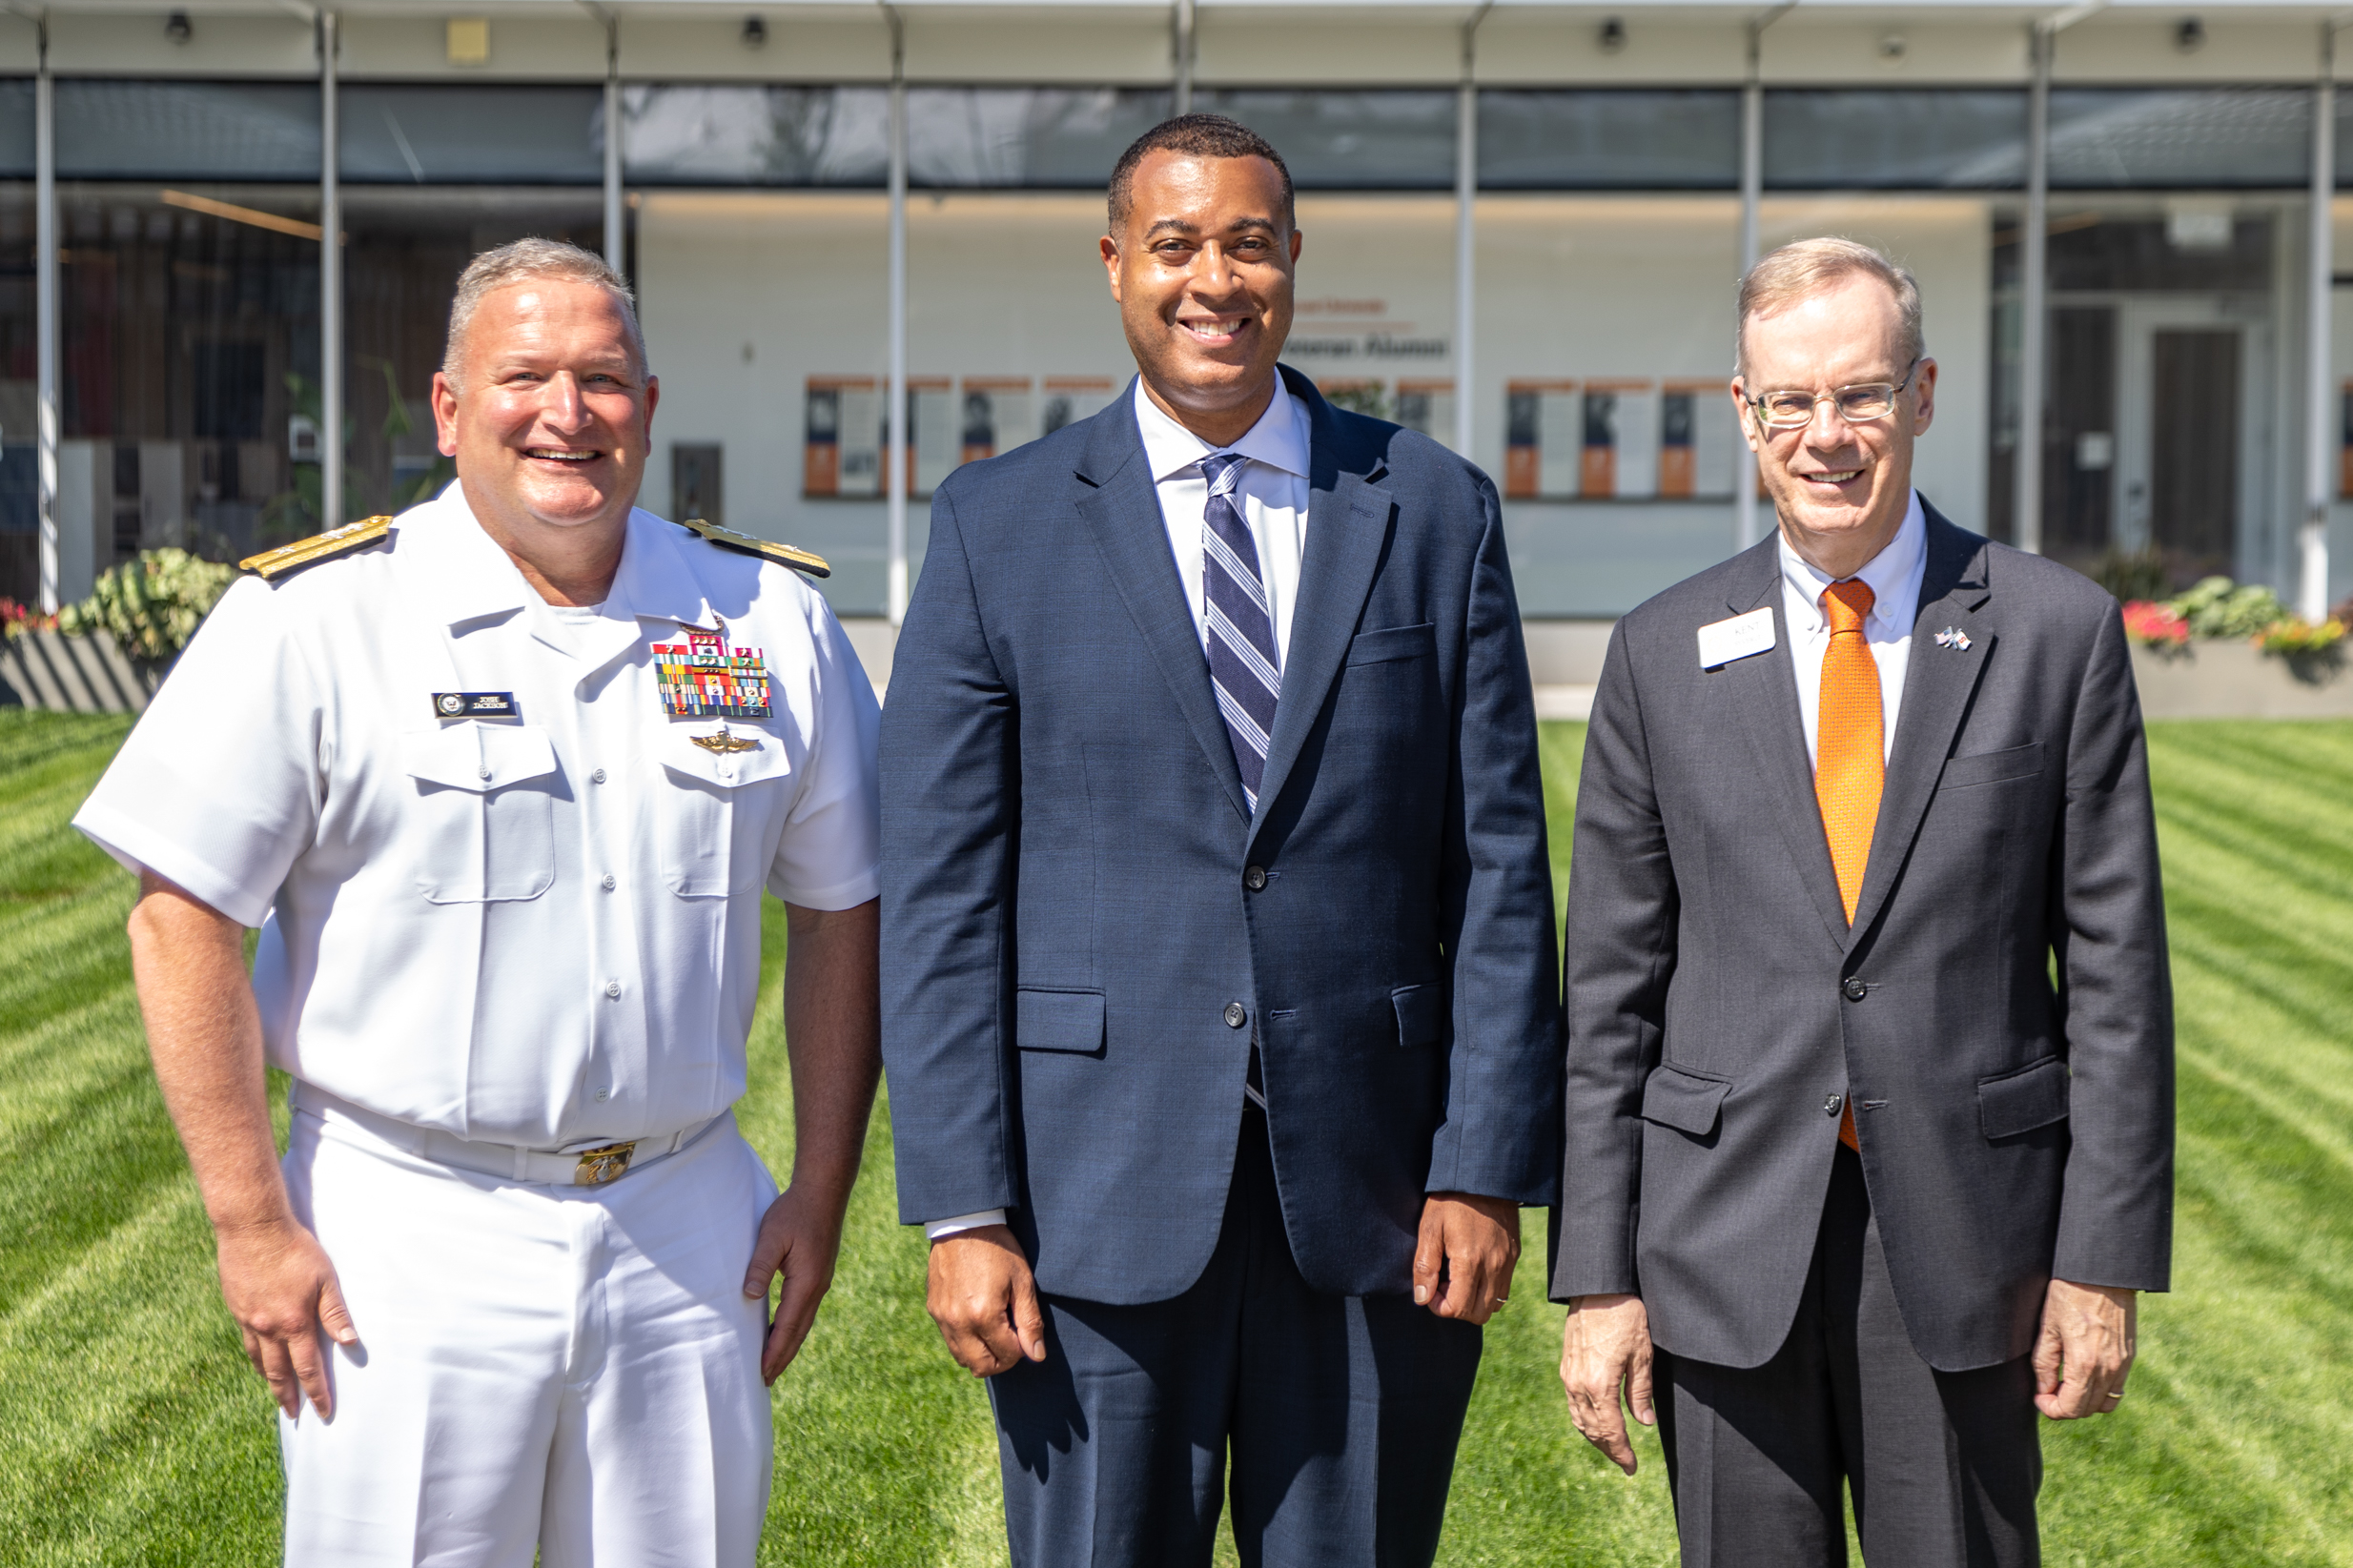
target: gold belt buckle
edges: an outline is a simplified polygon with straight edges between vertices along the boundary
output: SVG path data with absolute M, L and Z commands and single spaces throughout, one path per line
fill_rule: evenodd
M 627 1171 L 636 1144 L 636 1139 L 590 1149 L 580 1153 L 575 1175 L 575 1185 L 591 1186 L 606 1184 L 621 1177 Z

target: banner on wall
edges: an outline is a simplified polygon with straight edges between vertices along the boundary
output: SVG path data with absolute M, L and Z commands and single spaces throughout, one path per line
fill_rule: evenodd
M 927 498 L 960 462 L 961 421 L 957 417 L 952 380 L 948 377 L 910 377 L 908 383 L 909 417 L 909 494 L 915 499 Z
M 1514 499 L 1577 496 L 1581 491 L 1584 444 L 1584 414 L 1575 380 L 1524 380 L 1506 383 L 1506 436 L 1505 496 Z
M 1039 402 L 1038 435 L 1050 435 L 1065 426 L 1092 417 L 1109 404 L 1115 395 L 1116 384 L 1112 377 L 1044 377 Z
M 2340 499 L 2353 499 L 2353 379 L 2343 382 L 2341 402 L 2341 421 Z
M 1393 418 L 1399 424 L 1451 447 L 1455 435 L 1454 382 L 1450 379 L 1429 379 L 1399 378 Z
M 1033 439 L 1031 425 L 1031 379 L 1026 377 L 966 377 L 962 382 L 961 462 L 980 461 Z
M 1724 379 L 1668 381 L 1662 386 L 1657 493 L 1664 499 L 1729 499 L 1735 492 L 1736 456 L 1740 449 L 1737 424 Z
M 882 493 L 883 401 L 874 377 L 810 377 L 806 383 L 803 495 L 811 498 L 845 497 L 870 498 Z

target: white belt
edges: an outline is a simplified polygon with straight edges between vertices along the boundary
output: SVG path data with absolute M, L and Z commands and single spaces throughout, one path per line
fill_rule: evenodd
M 349 1121 L 380 1140 L 422 1159 L 520 1182 L 569 1186 L 600 1186 L 685 1150 L 731 1115 L 731 1110 L 665 1135 L 623 1141 L 603 1141 L 550 1151 L 463 1139 L 443 1130 L 420 1127 L 369 1110 L 299 1081 L 290 1087 L 290 1107 L 297 1111 Z

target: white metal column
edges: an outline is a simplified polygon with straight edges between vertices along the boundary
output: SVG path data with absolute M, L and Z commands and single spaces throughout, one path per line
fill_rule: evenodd
M 1487 0 L 1463 26 L 1462 45 L 1462 73 L 1458 93 L 1456 192 L 1457 205 L 1456 249 L 1454 446 L 1461 457 L 1475 463 L 1476 397 L 1475 377 L 1476 290 L 1475 263 L 1478 153 L 1477 141 L 1479 99 L 1475 77 L 1476 31 L 1492 6 Z
M 1762 120 L 1761 35 L 1771 16 L 1752 21 L 1747 29 L 1747 75 L 1742 95 L 1740 220 L 1740 274 L 1743 278 L 1761 257 Z M 1759 538 L 1754 456 L 1745 463 L 1736 461 L 1733 553 L 1746 549 Z M 1749 419 L 1743 414 L 1744 434 Z
M 2299 616 L 2317 624 L 2328 610 L 2329 554 L 2327 529 L 2334 489 L 2332 470 L 2336 448 L 2333 418 L 2333 223 L 2335 112 L 2333 73 L 2334 25 L 2324 20 L 2319 28 L 2319 74 L 2315 89 L 2309 234 L 2307 332 L 2306 515 L 2300 535 L 2300 578 L 2296 599 Z
M 886 478 L 889 566 L 887 614 L 893 629 L 902 623 L 909 597 L 908 514 L 910 479 L 907 368 L 907 258 L 906 227 L 908 152 L 903 24 L 894 8 L 884 7 L 891 31 L 892 63 L 889 114 L 889 331 L 887 473 Z
M 1173 114 L 1181 116 L 1192 112 L 1194 77 L 1195 31 L 1197 19 L 1195 0 L 1176 0 L 1173 22 L 1174 41 Z
M 2027 151 L 2027 200 L 2020 234 L 2020 299 L 2018 426 L 2014 453 L 2013 540 L 2019 549 L 2036 554 L 2042 550 L 2042 442 L 2046 377 L 2049 89 L 2056 29 L 2044 22 L 2030 28 L 2031 76 Z
M 44 614 L 61 609 L 60 587 L 61 557 L 58 517 L 59 454 L 61 413 L 59 402 L 59 290 L 53 80 L 49 69 L 46 20 L 37 22 L 39 61 L 36 82 L 36 417 L 40 598 Z
M 604 86 L 604 257 L 610 267 L 625 275 L 625 236 L 623 174 L 623 122 L 621 87 L 618 71 L 618 20 L 609 16 L 605 19 L 607 38 L 607 71 Z
M 339 202 L 338 15 L 329 10 L 318 15 L 321 101 L 320 236 L 319 304 L 321 341 L 321 427 L 320 432 L 321 527 L 332 528 L 344 522 L 344 360 L 341 243 Z

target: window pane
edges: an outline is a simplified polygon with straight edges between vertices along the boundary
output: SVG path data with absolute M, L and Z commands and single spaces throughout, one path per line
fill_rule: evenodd
M 34 83 L 26 79 L 0 80 L 0 177 L 31 177 L 35 171 Z
M 1915 91 L 1770 91 L 1764 101 L 1764 182 L 1769 189 L 1885 189 L 2015 188 L 2023 183 L 2028 110 L 2026 93 L 2013 90 Z
M 58 498 L 67 592 L 88 592 L 88 577 L 72 569 L 79 560 L 97 573 L 141 549 L 175 544 L 224 560 L 317 530 L 318 206 L 315 189 L 207 185 L 194 192 L 62 184 L 59 193 L 62 422 Z
M 1159 89 L 912 89 L 908 93 L 910 176 L 915 186 L 939 187 L 1101 189 L 1125 147 L 1169 115 L 1170 94 Z
M 354 182 L 452 183 L 603 184 L 603 90 L 593 87 L 479 87 L 346 85 L 340 92 L 341 176 Z
M 55 84 L 57 166 L 59 177 L 314 180 L 319 175 L 320 120 L 318 90 L 312 84 L 231 84 L 199 82 L 62 80 Z
M 879 188 L 887 181 L 889 150 L 888 93 L 884 89 L 635 84 L 624 88 L 624 168 L 631 183 L 661 186 L 835 186 Z
M 603 251 L 603 212 L 600 193 L 524 188 L 408 189 L 376 186 L 344 193 L 345 275 L 347 455 L 344 518 L 399 511 L 438 492 L 454 475 L 454 464 L 438 453 L 429 400 L 432 375 L 441 364 L 448 316 L 459 274 L 479 252 L 529 234 L 568 240 L 593 252 Z
M 1702 91 L 1481 92 L 1478 177 L 1483 188 L 1499 190 L 1736 189 L 1739 182 L 1739 100 L 1736 92 Z
M 2054 188 L 2250 188 L 2301 186 L 2308 181 L 2311 93 L 2304 89 L 2056 89 L 2051 92 L 2050 181 Z
M 39 582 L 35 400 L 36 350 L 33 261 L 33 188 L 29 184 L 0 184 L 0 593 L 24 603 L 38 603 Z
M 1386 189 L 1402 190 L 1452 189 L 1454 183 L 1456 96 L 1453 92 L 1418 91 L 1305 92 L 1229 90 L 1197 94 L 1197 107 L 1234 117 L 1264 136 L 1281 153 L 1296 187 L 1304 190 Z

